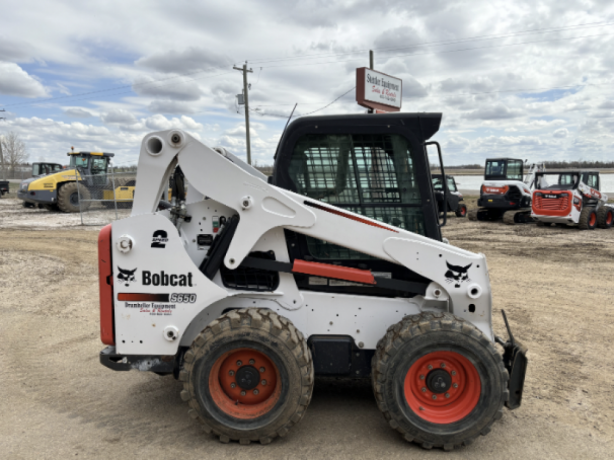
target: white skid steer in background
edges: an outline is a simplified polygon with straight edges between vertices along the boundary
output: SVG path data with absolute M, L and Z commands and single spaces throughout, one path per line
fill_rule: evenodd
M 304 117 L 290 124 L 278 146 L 273 176 L 267 177 L 223 149 L 210 149 L 183 131 L 164 131 L 145 136 L 140 153 L 132 216 L 103 228 L 99 238 L 102 341 L 109 346 L 100 353 L 101 363 L 112 369 L 172 373 L 185 385 L 181 397 L 188 402 L 190 414 L 223 441 L 270 443 L 301 420 L 310 401 L 316 375 L 372 379 L 377 403 L 390 425 L 407 439 L 426 447 L 452 448 L 470 443 L 478 435 L 488 433 L 493 422 L 501 417 L 503 404 L 512 409 L 520 405 L 527 361 L 525 349 L 509 334 L 508 342 L 496 337 L 491 324 L 491 290 L 485 257 L 442 242 L 426 147 L 426 140 L 439 129 L 441 114 L 401 114 Z M 171 204 L 158 201 L 172 172 L 175 179 Z

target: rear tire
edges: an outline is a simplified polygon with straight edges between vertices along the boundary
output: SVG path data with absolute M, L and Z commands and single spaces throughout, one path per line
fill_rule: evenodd
M 62 185 L 58 193 L 58 207 L 63 212 L 68 213 L 84 211 L 89 209 L 91 202 L 86 200 L 91 198 L 89 190 L 82 184 L 77 182 L 69 182 Z M 79 204 L 79 196 L 81 200 L 81 208 Z
M 582 209 L 579 219 L 578 225 L 580 230 L 594 230 L 597 225 L 597 214 L 594 207 L 589 207 L 587 206 Z
M 465 204 L 460 204 L 460 202 L 457 209 L 455 212 L 456 216 L 459 217 L 466 217 L 467 215 L 467 208 Z
M 424 313 L 407 317 L 388 329 L 387 333 L 379 342 L 372 362 L 374 391 L 378 406 L 391 427 L 400 432 L 407 441 L 416 443 L 427 449 L 435 447 L 449 450 L 464 445 L 469 445 L 478 435 L 487 435 L 493 422 L 502 417 L 502 407 L 509 397 L 507 385 L 509 377 L 501 357 L 490 340 L 473 325 L 449 313 Z
M 604 206 L 598 209 L 597 216 L 597 224 L 599 228 L 606 229 L 611 228 L 614 222 L 614 208 Z
M 184 356 L 185 364 L 178 376 L 184 387 L 180 397 L 190 405 L 189 415 L 200 421 L 205 431 L 217 435 L 222 442 L 237 441 L 244 445 L 256 440 L 263 444 L 268 444 L 278 436 L 285 436 L 289 429 L 301 420 L 311 399 L 314 381 L 314 370 L 311 355 L 304 337 L 288 320 L 267 309 L 243 309 L 230 311 L 208 325 L 196 338 Z

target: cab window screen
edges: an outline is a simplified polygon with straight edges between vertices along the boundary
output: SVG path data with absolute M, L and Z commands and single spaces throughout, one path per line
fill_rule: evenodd
M 523 181 L 523 161 L 509 161 L 507 167 L 507 178 L 510 180 L 518 180 Z
M 104 174 L 106 173 L 107 165 L 107 159 L 103 157 L 101 158 L 92 158 L 91 173 L 94 174 Z
M 298 193 L 407 230 L 424 235 L 424 219 L 421 208 L 422 201 L 414 169 L 411 149 L 407 140 L 399 135 L 321 135 L 309 134 L 300 138 L 294 149 L 289 171 Z M 313 257 L 329 259 L 363 259 L 369 257 L 313 238 L 307 238 Z
M 504 161 L 489 161 L 486 165 L 486 169 L 485 176 L 505 176 L 506 172 L 506 165 Z
M 81 157 L 71 156 L 70 159 L 70 166 L 71 168 L 80 167 L 87 168 L 88 166 L 88 162 L 89 158 L 87 157 Z
M 448 190 L 452 192 L 456 192 L 457 190 L 455 182 L 453 178 L 447 178 L 447 180 Z

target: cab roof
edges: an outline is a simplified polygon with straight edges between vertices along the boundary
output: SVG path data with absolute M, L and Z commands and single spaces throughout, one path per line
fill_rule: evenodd
M 96 156 L 113 157 L 115 153 L 95 152 L 76 152 L 72 151 L 67 153 L 68 157 L 73 155 L 78 156 Z
M 493 161 L 520 161 L 524 163 L 524 162 L 522 159 L 514 158 L 501 157 L 503 158 L 490 158 L 486 159 L 486 162 Z

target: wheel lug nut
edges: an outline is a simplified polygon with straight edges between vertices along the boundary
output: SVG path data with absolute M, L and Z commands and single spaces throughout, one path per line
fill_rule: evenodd
M 458 388 L 458 384 L 456 383 L 454 383 L 453 386 L 454 388 Z
M 450 397 L 450 394 L 449 393 L 445 393 L 445 397 L 448 398 Z
M 429 364 L 427 367 L 430 371 L 431 370 L 433 369 L 433 366 Z
M 451 375 L 454 375 L 452 376 L 456 375 L 456 371 L 452 370 L 454 371 L 451 371 Z
M 234 376 L 235 372 L 232 370 L 230 370 L 229 373 L 230 376 Z
M 236 386 L 236 382 L 235 384 L 234 382 L 230 384 L 230 386 L 231 388 L 235 388 Z
M 259 394 L 259 390 L 255 389 L 253 392 L 254 396 L 255 395 Z
M 426 387 L 423 387 L 421 391 L 424 392 L 426 392 Z
M 261 385 L 265 386 L 267 383 L 267 381 L 266 380 L 262 380 L 261 383 Z
M 255 364 L 255 360 L 254 359 L 250 359 L 249 362 L 250 366 L 251 365 Z
M 246 394 L 247 393 L 243 390 L 243 392 L 242 390 L 240 394 L 242 395 L 240 396 L 245 396 Z
M 260 369 L 259 369 L 261 373 L 265 372 L 265 368 L 264 367 L 260 367 Z
M 419 409 L 419 410 L 424 411 L 424 408 L 420 406 Z
M 425 376 L 424 375 L 420 375 L 419 379 L 420 377 L 420 380 L 424 380 L 425 378 Z
M 435 396 L 434 394 L 432 397 L 433 400 L 436 400 L 437 398 L 436 394 Z
M 445 363 L 441 363 L 440 367 L 441 366 L 443 368 L 447 367 L 446 366 Z

